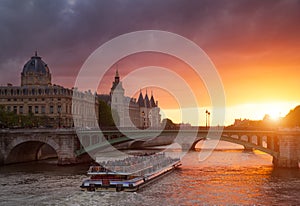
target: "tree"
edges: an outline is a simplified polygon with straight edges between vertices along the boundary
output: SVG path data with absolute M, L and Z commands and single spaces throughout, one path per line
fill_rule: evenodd
M 5 109 L 3 105 L 1 105 L 0 110 L 0 123 L 1 127 L 15 127 L 19 125 L 19 116 L 13 112 L 7 111 Z
M 115 122 L 114 121 L 112 112 L 110 106 L 105 103 L 104 101 L 100 100 L 99 101 L 99 126 L 102 127 L 113 127 L 115 126 Z
M 296 107 L 292 110 L 283 118 L 281 122 L 281 126 L 290 127 L 295 127 L 300 126 L 300 106 L 298 106 Z
M 163 119 L 162 121 L 162 125 L 164 125 L 164 129 L 176 129 L 176 124 L 173 123 L 172 120 L 171 120 L 167 118 L 168 119 Z
M 6 112 L 3 105 L 0 105 L 0 128 L 4 128 L 7 127 L 6 122 Z

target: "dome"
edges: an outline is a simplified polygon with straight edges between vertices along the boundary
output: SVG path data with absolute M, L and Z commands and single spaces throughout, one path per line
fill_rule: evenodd
M 37 55 L 37 52 L 35 52 L 35 56 L 32 56 L 30 60 L 24 65 L 22 73 L 24 74 L 29 73 L 45 74 L 49 74 L 50 73 L 49 69 L 47 65 L 43 60 L 42 62 L 42 58 Z
M 51 85 L 51 76 L 50 71 L 47 65 L 43 60 L 42 62 L 42 58 L 37 55 L 37 52 L 35 52 L 35 55 L 31 57 L 31 59 L 24 65 L 23 70 L 21 74 L 21 86 L 34 85 L 42 85 L 46 86 L 47 85 Z

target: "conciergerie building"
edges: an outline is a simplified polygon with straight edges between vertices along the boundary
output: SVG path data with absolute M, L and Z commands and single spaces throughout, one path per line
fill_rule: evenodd
M 132 98 L 124 95 L 125 92 L 119 74 L 118 70 L 116 70 L 115 78 L 110 91 L 109 99 L 110 101 L 108 102 L 113 110 L 117 112 L 119 120 L 118 126 L 123 127 L 137 127 L 142 129 L 147 128 L 159 128 L 161 125 L 161 120 L 160 109 L 158 106 L 158 100 L 156 102 L 152 93 L 150 99 L 147 93 L 147 91 L 144 97 L 141 90 L 137 101 L 135 98 Z M 98 96 L 104 100 L 105 100 L 105 95 Z
M 45 121 L 40 121 L 38 126 L 52 127 L 56 128 L 61 127 L 73 127 L 76 120 L 76 125 L 84 127 L 95 127 L 97 123 L 93 114 L 95 110 L 98 115 L 98 103 L 96 96 L 90 91 L 80 92 L 75 88 L 70 89 L 58 85 L 52 84 L 51 72 L 48 66 L 35 51 L 35 55 L 31 57 L 31 59 L 26 62 L 21 73 L 21 86 L 15 86 L 11 84 L 7 84 L 7 86 L 0 86 L 0 104 L 8 111 L 21 115 L 31 115 L 42 118 Z
M 69 89 L 59 85 L 53 84 L 50 70 L 48 66 L 35 51 L 35 55 L 30 58 L 25 64 L 21 73 L 21 86 L 16 86 L 9 84 L 6 86 L 0 86 L 0 104 L 7 111 L 20 115 L 32 115 L 41 119 L 36 127 L 51 127 L 56 128 L 63 127 L 67 128 L 76 126 L 79 127 L 98 127 L 99 113 L 99 104 L 98 99 L 104 100 L 118 115 L 118 122 L 115 122 L 117 126 L 124 127 L 136 127 L 140 128 L 161 127 L 161 120 L 160 109 L 158 106 L 158 101 L 155 101 L 152 93 L 149 99 L 147 92 L 144 97 L 141 91 L 138 100 L 128 97 L 124 95 L 125 91 L 120 80 L 119 74 L 117 69 L 110 93 L 110 94 L 99 95 L 90 91 L 81 92 L 76 88 Z

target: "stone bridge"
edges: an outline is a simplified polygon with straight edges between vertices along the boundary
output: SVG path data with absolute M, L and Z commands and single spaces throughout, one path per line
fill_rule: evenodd
M 74 130 L 54 129 L 20 129 L 16 130 L 0 130 L 0 164 L 6 164 L 36 160 L 46 159 L 52 157 L 58 157 L 58 164 L 71 164 L 79 162 L 74 151 L 80 147 L 80 143 Z
M 72 129 L 38 129 L 34 130 L 0 130 L 0 164 L 6 164 L 44 159 L 51 157 L 58 157 L 58 164 L 72 164 L 90 160 L 90 155 L 102 149 L 106 149 L 110 144 L 117 148 L 127 149 L 132 148 L 141 148 L 164 145 L 168 145 L 175 142 L 182 146 L 182 150 L 187 150 L 194 149 L 197 143 L 206 139 L 217 139 L 242 145 L 247 149 L 257 149 L 273 156 L 273 164 L 278 167 L 299 167 L 300 161 L 300 131 L 259 131 L 229 130 L 220 131 L 218 130 L 183 130 L 179 131 L 173 130 L 166 130 L 162 131 L 150 130 L 145 131 L 141 130 L 127 130 L 121 134 L 119 131 L 76 131 Z

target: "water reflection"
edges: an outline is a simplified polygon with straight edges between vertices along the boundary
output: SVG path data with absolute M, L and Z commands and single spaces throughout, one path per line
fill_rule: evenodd
M 181 168 L 148 186 L 136 193 L 129 193 L 81 192 L 79 186 L 83 179 L 87 178 L 85 173 L 89 165 L 81 165 L 61 167 L 56 165 L 52 160 L 49 162 L 35 162 L 23 164 L 11 165 L 0 167 L 0 180 L 1 184 L 0 197 L 0 205 L 107 205 L 201 205 L 205 204 L 228 205 L 236 204 L 251 205 L 257 204 L 262 205 L 300 205 L 300 170 L 288 169 L 274 169 L 272 165 L 272 156 L 258 152 L 247 152 L 240 150 L 220 150 L 214 152 L 209 158 L 204 161 L 200 162 L 198 158 L 199 152 L 189 152 L 183 159 L 183 164 Z

